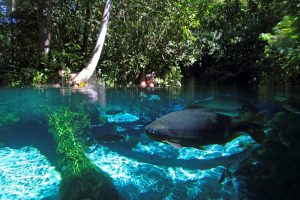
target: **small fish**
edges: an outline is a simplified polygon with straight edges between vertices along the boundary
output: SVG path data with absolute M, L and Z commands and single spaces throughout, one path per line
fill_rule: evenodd
M 248 117 L 258 112 L 257 108 L 255 106 L 248 102 L 240 98 L 224 95 L 223 95 L 219 97 L 210 97 L 203 100 L 193 101 L 195 102 L 191 105 L 187 107 L 190 108 L 205 108 L 212 109 L 210 110 L 217 112 L 215 113 L 226 115 L 232 117 Z
M 287 98 L 289 97 L 282 95 L 276 95 L 275 94 L 274 99 L 279 102 L 283 102 L 289 99 Z
M 265 111 L 260 112 L 253 116 L 247 119 L 242 119 L 238 117 L 231 117 L 217 113 L 208 109 L 202 109 L 189 109 L 172 112 L 156 120 L 144 128 L 148 136 L 156 140 L 166 142 L 176 147 L 184 146 L 199 147 L 212 144 L 219 144 L 223 145 L 237 137 L 238 137 L 241 131 L 246 131 L 256 142 L 262 143 L 265 137 L 263 130 L 263 122 L 266 115 Z
M 291 101 L 287 101 L 287 102 L 282 103 L 282 106 L 285 110 L 295 114 L 300 115 L 300 103 Z
M 276 95 L 274 98 L 276 101 L 280 103 L 283 109 L 287 111 L 295 114 L 300 115 L 300 101 L 295 98 L 290 98 L 283 96 Z

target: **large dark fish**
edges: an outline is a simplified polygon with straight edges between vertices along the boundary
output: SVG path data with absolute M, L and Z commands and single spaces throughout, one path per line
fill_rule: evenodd
M 172 112 L 156 120 L 144 128 L 148 136 L 156 140 L 162 141 L 179 146 L 186 146 L 199 147 L 211 144 L 225 144 L 238 136 L 238 132 L 245 131 L 256 141 L 260 143 L 264 140 L 264 135 L 262 129 L 262 122 L 265 117 L 266 112 L 261 112 L 250 118 L 246 119 L 231 117 L 217 113 L 208 109 L 189 109 Z
M 227 95 L 222 95 L 215 97 L 211 97 L 201 100 L 194 101 L 191 105 L 188 106 L 188 108 L 193 108 L 191 109 L 200 108 L 208 108 L 216 112 L 216 113 L 226 115 L 232 117 L 247 117 L 252 116 L 258 112 L 257 108 L 255 106 L 248 102 L 240 98 Z

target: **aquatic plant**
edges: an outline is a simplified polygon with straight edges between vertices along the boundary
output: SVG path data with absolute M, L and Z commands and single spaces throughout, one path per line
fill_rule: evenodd
M 20 120 L 19 116 L 14 113 L 5 111 L 0 111 L 0 129 L 1 129 L 8 126 L 18 122 Z
M 300 168 L 300 158 L 299 154 L 300 148 L 300 118 L 297 114 L 285 112 L 276 113 L 268 125 L 272 129 L 269 133 L 266 142 L 256 151 L 251 159 L 246 160 L 240 168 L 238 172 L 239 175 L 243 176 L 249 192 L 255 194 L 257 199 L 297 199 L 300 194 L 299 189 L 300 181 L 300 173 L 298 169 Z M 272 192 L 276 190 L 276 193 Z
M 63 108 L 49 114 L 49 119 L 50 131 L 53 135 L 57 146 L 56 148 L 58 156 L 58 169 L 61 173 L 62 179 L 60 187 L 61 199 L 118 199 L 118 194 L 112 183 L 112 181 L 110 177 L 96 166 L 86 157 L 84 145 L 78 137 L 82 132 L 83 129 L 89 126 L 89 117 L 83 112 L 73 112 L 66 108 Z

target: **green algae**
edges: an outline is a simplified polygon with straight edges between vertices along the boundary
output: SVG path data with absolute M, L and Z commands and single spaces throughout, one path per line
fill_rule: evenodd
M 58 157 L 58 165 L 57 167 L 61 174 L 62 178 L 60 187 L 61 199 L 118 199 L 119 197 L 117 192 L 113 185 L 112 180 L 106 173 L 102 171 L 87 158 L 85 154 L 85 147 L 79 135 L 83 134 L 82 131 L 90 125 L 89 118 L 87 114 L 83 112 L 73 112 L 66 108 L 63 108 L 49 114 L 49 127 L 57 146 L 56 150 Z
M 0 129 L 2 129 L 6 127 L 14 124 L 20 121 L 20 117 L 16 114 L 11 112 L 4 111 L 0 111 Z

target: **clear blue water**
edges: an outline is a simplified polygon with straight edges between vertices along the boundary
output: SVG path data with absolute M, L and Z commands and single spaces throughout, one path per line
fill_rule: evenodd
M 279 112 L 293 112 L 297 116 L 297 106 L 290 109 L 283 108 L 282 103 L 278 98 L 284 98 L 297 97 L 297 89 L 279 88 L 269 88 L 239 89 L 235 87 L 219 87 L 215 86 L 205 87 L 188 86 L 187 88 L 156 88 L 152 89 L 91 87 L 87 89 L 62 89 L 44 88 L 0 89 L 0 199 L 59 199 L 59 193 L 60 173 L 55 169 L 56 161 L 56 148 L 52 136 L 48 131 L 48 124 L 45 115 L 48 109 L 61 107 L 74 108 L 81 104 L 90 112 L 91 122 L 90 127 L 91 135 L 83 136 L 86 140 L 89 147 L 86 153 L 87 157 L 101 169 L 110 175 L 122 199 L 240 199 L 245 188 L 245 183 L 235 173 L 238 169 L 240 163 L 250 158 L 253 151 L 261 146 L 246 133 L 223 145 L 212 144 L 199 149 L 190 147 L 177 148 L 166 143 L 153 140 L 145 134 L 144 127 L 160 117 L 171 112 L 188 108 L 194 102 L 224 95 L 245 100 L 253 105 L 259 110 L 269 110 L 270 117 Z M 99 118 L 105 118 L 108 122 L 99 124 Z M 268 132 L 267 126 L 264 132 Z

